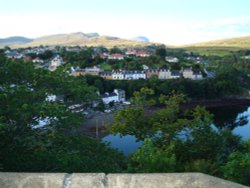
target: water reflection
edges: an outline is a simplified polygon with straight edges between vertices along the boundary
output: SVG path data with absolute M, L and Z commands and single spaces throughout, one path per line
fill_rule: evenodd
M 236 122 L 239 118 L 240 122 L 243 116 L 244 117 L 246 124 L 245 122 L 244 126 L 240 126 L 236 127 L 233 131 L 233 133 L 240 135 L 244 141 L 245 140 L 250 139 L 250 106 L 245 112 L 238 114 L 237 119 L 236 117 Z
M 223 128 L 227 128 L 231 130 L 235 129 L 236 127 L 243 126 L 247 124 L 248 124 L 248 117 L 249 113 L 243 113 L 245 112 L 249 109 L 248 108 L 247 106 L 225 106 L 227 107 L 222 107 L 210 108 L 207 110 L 214 114 L 214 124 L 215 124 L 217 128 L 221 129 Z
M 224 107 L 220 107 L 207 109 L 214 114 L 214 125 L 219 129 L 227 128 L 233 131 L 233 133 L 241 136 L 243 140 L 245 140 L 250 139 L 250 107 L 242 106 L 228 106 Z M 129 135 L 122 137 L 118 135 L 109 135 L 101 139 L 105 142 L 109 142 L 111 147 L 115 148 L 121 151 L 126 155 L 128 155 L 133 152 L 143 144 L 143 142 L 136 142 L 136 138 L 133 136 Z

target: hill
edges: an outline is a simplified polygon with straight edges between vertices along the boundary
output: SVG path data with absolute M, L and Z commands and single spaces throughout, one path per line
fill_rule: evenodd
M 188 51 L 196 52 L 203 55 L 216 55 L 223 56 L 228 54 L 233 51 L 237 51 L 243 49 L 250 49 L 250 36 L 245 36 L 247 37 L 230 38 L 232 39 L 217 40 L 199 43 L 196 43 L 183 46 L 180 46 L 180 48 L 183 48 L 187 50 Z
M 34 40 L 32 39 L 20 36 L 12 36 L 14 37 L 3 38 L 5 39 L 0 39 L 0 45 L 16 44 L 19 44 L 31 42 Z
M 54 46 L 58 45 L 61 46 L 104 46 L 108 48 L 110 48 L 114 46 L 123 47 L 145 46 L 146 44 L 143 42 L 136 41 L 123 39 L 117 37 L 107 36 L 101 36 L 97 33 L 90 33 L 84 34 L 86 33 L 76 32 L 78 33 L 52 35 L 41 37 L 34 39 L 31 41 L 20 43 L 13 42 L 13 43 L 1 43 L 0 41 L 0 47 L 2 47 L 6 46 L 6 44 L 11 47 L 31 47 L 43 45 Z M 4 40 L 6 39 L 1 39 Z
M 209 41 L 209 42 L 198 43 L 187 45 L 187 47 L 224 47 L 241 48 L 250 48 L 250 36 L 244 36 L 246 37 L 241 37 L 228 39 L 220 40 Z
M 148 37 L 143 36 L 139 36 L 132 39 L 132 40 L 140 42 L 144 42 L 147 43 L 151 41 L 147 38 Z

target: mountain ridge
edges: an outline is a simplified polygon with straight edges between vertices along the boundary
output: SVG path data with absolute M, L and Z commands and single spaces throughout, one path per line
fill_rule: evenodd
M 1 39 L 0 38 L 0 43 L 25 43 L 30 42 L 34 39 L 24 37 L 22 36 L 12 36 L 10 37 L 5 38 Z
M 16 48 L 29 47 L 33 47 L 42 45 L 55 46 L 104 46 L 110 48 L 115 46 L 120 47 L 125 47 L 142 46 L 146 46 L 145 42 L 136 41 L 132 40 L 124 39 L 118 37 L 108 36 L 102 36 L 95 32 L 93 33 L 89 33 L 75 32 L 77 33 L 59 34 L 49 35 L 36 38 L 32 39 L 22 42 L 21 43 L 13 40 L 12 41 L 8 43 L 4 42 L 0 42 L 0 48 L 1 47 L 7 46 Z M 6 39 L 0 39 L 0 41 L 2 40 L 3 41 L 7 39 L 5 38 Z M 7 37 L 10 38 L 12 37 Z
M 0 48 L 6 46 L 17 48 L 22 47 L 33 47 L 42 45 L 55 46 L 57 45 L 62 46 L 104 46 L 110 48 L 115 46 L 120 47 L 127 47 L 144 46 L 157 43 L 148 42 L 147 37 L 142 36 L 136 37 L 132 39 L 123 39 L 118 37 L 110 36 L 100 35 L 96 32 L 91 33 L 75 32 L 76 33 L 60 34 L 56 34 L 44 36 L 32 39 L 30 38 L 20 36 L 16 36 L 0 39 Z M 214 40 L 205 42 L 195 43 L 190 44 L 186 45 L 173 46 L 167 45 L 165 46 L 176 48 L 211 48 L 215 47 L 226 48 L 250 48 L 250 36 L 245 36 L 243 37 L 239 37 L 226 39 Z

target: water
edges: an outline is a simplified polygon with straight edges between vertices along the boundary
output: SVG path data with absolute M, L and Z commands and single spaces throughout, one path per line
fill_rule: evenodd
M 216 127 L 221 128 L 227 128 L 231 129 L 234 134 L 239 135 L 242 137 L 242 140 L 246 140 L 250 139 L 250 107 L 238 106 L 230 106 L 228 107 L 216 107 L 218 108 L 209 109 L 210 112 L 214 114 L 214 123 Z
M 241 121 L 242 118 L 245 118 L 246 121 L 243 120 L 243 124 L 234 128 L 233 131 L 233 133 L 241 136 L 243 140 L 247 140 L 250 139 L 250 106 L 247 110 L 242 113 L 238 114 L 237 119 L 236 117 L 236 121 Z
M 101 139 L 105 142 L 111 143 L 110 144 L 110 146 L 119 150 L 123 152 L 126 156 L 133 152 L 143 144 L 143 141 L 137 142 L 135 137 L 130 135 L 127 135 L 122 137 L 119 135 L 109 135 Z
M 214 114 L 214 125 L 219 128 L 228 128 L 232 130 L 234 134 L 240 135 L 244 141 L 245 140 L 250 139 L 250 107 L 244 106 L 228 106 L 224 107 L 219 107 L 207 109 Z M 109 142 L 111 147 L 115 148 L 121 151 L 126 155 L 128 155 L 132 153 L 137 149 L 144 143 L 142 142 L 136 142 L 136 138 L 133 136 L 129 135 L 121 137 L 122 136 L 116 135 L 109 135 L 105 137 L 104 136 L 103 141 Z

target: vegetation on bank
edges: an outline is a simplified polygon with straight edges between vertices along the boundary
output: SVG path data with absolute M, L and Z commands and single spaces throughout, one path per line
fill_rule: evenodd
M 250 162 L 249 158 L 250 152 L 250 141 L 242 142 L 239 136 L 233 135 L 230 129 L 223 128 L 219 129 L 212 126 L 213 119 L 213 115 L 206 111 L 205 108 L 199 106 L 192 110 L 188 110 L 184 112 L 180 110 L 180 105 L 184 100 L 184 95 L 175 93 L 167 96 L 161 95 L 158 102 L 163 103 L 166 107 L 148 116 L 144 115 L 143 111 L 153 104 L 157 103 L 153 97 L 154 92 L 152 89 L 142 88 L 139 92 L 135 92 L 134 96 L 132 99 L 132 105 L 117 112 L 114 117 L 115 120 L 110 129 L 112 133 L 124 135 L 134 135 L 139 141 L 144 141 L 144 145 L 128 157 L 128 172 L 150 173 L 159 172 L 200 172 L 224 178 L 244 184 L 250 185 L 249 179 L 250 173 Z

